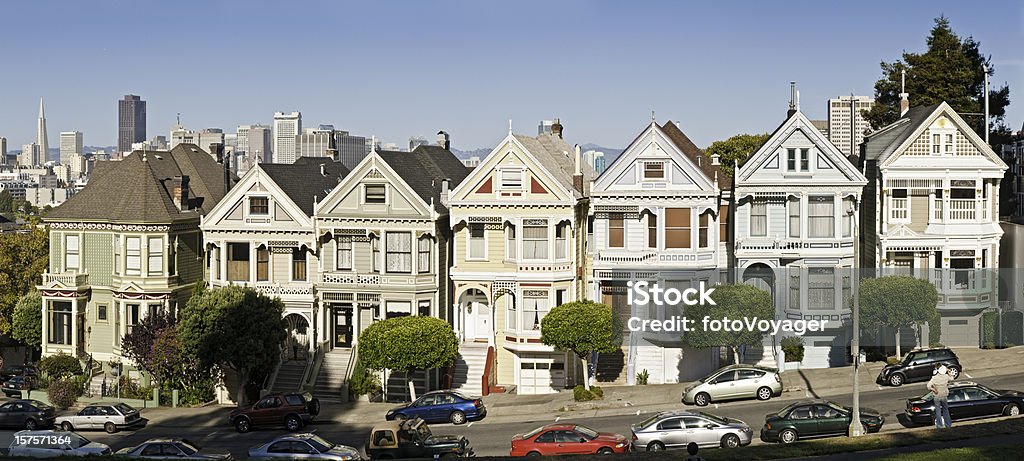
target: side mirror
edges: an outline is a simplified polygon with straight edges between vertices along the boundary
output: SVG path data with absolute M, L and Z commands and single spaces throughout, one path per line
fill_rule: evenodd
M 580 438 L 579 441 L 579 443 L 586 443 L 587 441 L 588 440 L 584 438 Z
M 703 426 L 706 429 L 713 429 L 715 426 L 712 424 L 707 424 Z

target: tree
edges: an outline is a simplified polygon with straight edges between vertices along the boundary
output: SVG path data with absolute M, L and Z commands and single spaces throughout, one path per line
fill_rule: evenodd
M 406 372 L 411 399 L 416 399 L 414 386 L 410 377 L 414 370 L 425 370 L 449 366 L 458 358 L 458 340 L 451 326 L 446 322 L 437 318 L 421 316 L 403 316 L 384 320 L 372 324 L 361 333 L 358 348 L 359 358 L 366 368 L 377 370 L 387 369 Z
M 771 134 L 766 133 L 757 135 L 745 134 L 739 134 L 731 137 L 723 141 L 714 141 L 704 152 L 709 158 L 715 154 L 719 155 L 723 173 L 731 177 L 737 164 L 741 164 L 748 157 L 759 149 L 769 138 Z
M 209 368 L 203 368 L 194 356 L 184 353 L 178 328 L 169 327 L 157 331 L 152 342 L 147 366 L 148 370 L 160 384 L 161 388 L 167 390 L 178 389 L 188 391 L 199 386 L 204 386 L 208 384 Z
M 757 346 L 761 344 L 766 333 L 758 329 L 741 328 L 737 330 L 730 328 L 728 332 L 724 327 L 717 331 L 703 328 L 703 318 L 707 316 L 714 320 L 721 320 L 728 317 L 729 321 L 745 319 L 772 320 L 776 317 L 770 293 L 747 284 L 717 285 L 711 295 L 716 304 L 700 304 L 686 307 L 686 317 L 696 321 L 694 328 L 684 334 L 683 339 L 687 345 L 694 348 L 727 347 L 731 349 L 735 363 L 740 363 L 739 350 L 741 346 Z
M 904 52 L 902 60 L 889 63 L 881 62 L 882 78 L 875 83 L 875 105 L 863 114 L 875 130 L 896 121 L 900 117 L 899 109 L 902 71 L 906 71 L 906 91 L 913 106 L 927 106 L 946 101 L 956 112 L 980 114 L 984 109 L 984 66 L 987 66 L 990 77 L 995 74 L 990 56 L 984 56 L 980 50 L 980 43 L 969 36 L 965 39 L 960 38 L 951 28 L 948 18 L 938 17 L 926 41 L 927 51 L 923 53 Z M 989 112 L 991 116 L 990 126 L 997 132 L 1009 132 L 1003 121 L 1006 107 L 1009 103 L 1009 88 L 1005 83 L 1002 87 L 990 90 Z M 979 116 L 964 116 L 977 133 L 983 137 L 985 124 Z
M 49 260 L 49 243 L 48 230 L 44 228 L 33 228 L 29 233 L 12 233 L 0 234 L 0 334 L 10 334 L 12 325 L 14 308 L 21 297 L 29 292 L 41 283 L 41 274 L 46 270 Z
M 558 350 L 570 351 L 581 360 L 584 371 L 584 388 L 590 391 L 588 359 L 594 353 L 611 353 L 620 349 L 622 342 L 622 325 L 610 306 L 585 300 L 563 304 L 552 308 L 541 321 L 541 342 Z
M 5 190 L 0 191 L 0 213 L 11 212 L 15 210 L 13 205 L 14 201 L 13 197 L 9 191 Z
M 280 347 L 286 337 L 286 324 L 283 318 L 284 306 L 279 298 L 270 298 L 249 287 L 230 286 L 217 289 L 200 289 L 195 292 L 182 311 L 178 330 L 183 352 L 195 357 L 201 366 L 209 368 L 214 366 L 233 371 L 238 377 L 238 402 L 241 407 L 248 401 L 245 390 L 253 374 L 272 369 L 280 358 Z
M 33 290 L 21 297 L 18 301 L 14 310 L 12 325 L 11 336 L 15 339 L 24 343 L 30 347 L 35 348 L 40 347 L 41 343 L 42 303 L 42 298 L 38 291 Z
M 121 342 L 122 355 L 133 361 L 142 370 L 153 376 L 154 361 L 152 357 L 153 344 L 156 338 L 165 330 L 174 328 L 177 322 L 170 314 L 162 310 L 158 310 L 145 317 L 134 326 L 129 333 L 122 337 Z
M 931 320 L 937 313 L 938 292 L 931 282 L 910 276 L 886 276 L 861 281 L 859 286 L 860 316 L 860 323 L 869 328 L 881 328 L 886 326 L 895 328 L 896 356 L 901 358 L 900 332 L 902 328 Z

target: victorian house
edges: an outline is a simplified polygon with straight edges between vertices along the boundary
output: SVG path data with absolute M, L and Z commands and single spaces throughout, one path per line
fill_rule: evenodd
M 226 169 L 209 154 L 190 144 L 182 144 L 169 151 L 136 151 L 121 161 L 99 161 L 87 187 L 42 218 L 49 228 L 50 255 L 49 268 L 42 276 L 42 354 L 46 356 L 61 352 L 73 355 L 86 354 L 99 361 L 121 360 L 121 338 L 150 313 L 160 310 L 174 313 L 186 303 L 197 284 L 203 283 L 203 237 L 199 227 L 202 216 L 215 208 L 233 181 Z
M 1001 230 L 998 219 L 999 185 L 1007 166 L 956 112 L 946 103 L 906 110 L 906 100 L 899 120 L 869 135 L 861 147 L 861 159 L 868 182 L 861 211 L 862 224 L 862 266 L 876 268 L 880 275 L 911 274 L 931 280 L 939 291 L 938 309 L 941 315 L 941 343 L 950 346 L 978 346 L 981 314 L 985 310 L 996 306 L 997 287 L 995 273 L 999 257 Z M 921 328 L 921 342 L 928 344 L 928 328 Z M 902 335 L 913 340 L 914 335 Z
M 736 218 L 734 251 L 735 271 L 740 281 L 757 286 L 771 293 L 779 319 L 798 319 L 826 321 L 826 331 L 803 336 L 805 353 L 802 366 L 818 368 L 848 364 L 846 347 L 850 338 L 843 326 L 850 320 L 851 284 L 855 262 L 855 214 L 866 180 L 858 170 L 812 123 L 804 114 L 792 106 L 787 118 L 760 148 L 737 167 L 735 175 Z M 766 337 L 763 352 L 763 361 L 774 366 L 780 358 L 779 338 Z
M 589 257 L 587 296 L 613 307 L 626 330 L 621 354 L 601 354 L 597 367 L 597 381 L 633 384 L 636 374 L 645 370 L 650 383 L 674 383 L 698 379 L 714 369 L 717 362 L 711 349 L 692 349 L 683 345 L 681 332 L 629 331 L 628 320 L 632 317 L 661 320 L 683 315 L 682 309 L 653 303 L 632 306 L 628 303 L 627 282 L 645 281 L 651 286 L 684 290 L 702 283 L 711 286 L 721 281 L 728 263 L 728 221 L 731 178 L 722 172 L 718 159 L 706 157 L 672 120 L 660 125 L 652 121 L 594 183 L 591 193 L 592 234 L 587 242 Z
M 452 191 L 449 205 L 455 240 L 451 277 L 454 284 L 454 326 L 463 343 L 461 351 L 464 356 L 491 349 L 489 365 L 496 367 L 492 383 L 503 386 L 514 385 L 518 394 L 550 393 L 574 384 L 579 370 L 571 356 L 540 343 L 540 322 L 552 306 L 587 297 L 583 281 L 584 237 L 587 224 L 587 185 L 597 175 L 581 161 L 579 152 L 562 139 L 562 126 L 556 121 L 550 134 L 531 137 L 509 133 L 475 169 Z M 488 364 L 467 361 L 469 377 L 481 377 Z
M 469 171 L 448 149 L 447 135 L 442 134 L 438 145 L 420 145 L 410 152 L 374 150 L 355 166 L 351 173 L 315 206 L 316 241 L 321 255 L 317 266 L 316 297 L 321 309 L 317 322 L 323 324 L 326 354 L 318 376 L 316 390 L 331 394 L 347 378 L 360 332 L 376 320 L 409 315 L 430 316 L 452 321 L 451 286 L 448 275 L 452 254 L 452 232 L 449 220 L 448 196 L 451 187 L 463 181 Z M 444 384 L 441 371 L 434 370 L 428 375 L 419 372 L 413 379 L 419 389 L 432 389 Z M 404 395 L 407 390 L 402 373 L 388 380 L 389 394 Z

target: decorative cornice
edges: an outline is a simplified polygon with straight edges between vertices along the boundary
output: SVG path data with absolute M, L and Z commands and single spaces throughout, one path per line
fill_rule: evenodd
M 56 222 L 49 225 L 52 230 L 107 230 L 119 232 L 168 232 L 172 230 L 172 226 L 168 225 L 149 225 L 127 224 L 97 223 L 73 222 Z M 175 230 L 195 227 L 197 226 L 183 226 L 181 227 L 175 227 Z

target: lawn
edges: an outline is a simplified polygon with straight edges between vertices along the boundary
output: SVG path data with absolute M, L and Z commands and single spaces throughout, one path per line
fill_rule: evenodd
M 1016 446 L 989 446 L 985 447 L 976 447 L 954 448 L 944 449 L 926 452 L 914 453 L 906 453 L 883 458 L 877 461 L 936 461 L 959 460 L 984 461 L 992 461 L 1003 460 L 1007 458 L 1007 453 L 1013 453 L 1019 451 L 1020 447 Z

